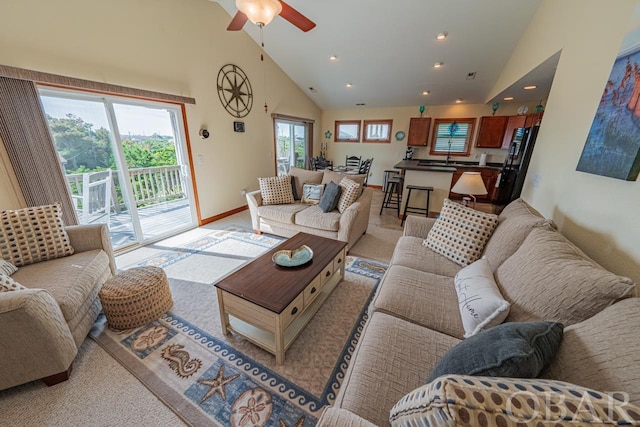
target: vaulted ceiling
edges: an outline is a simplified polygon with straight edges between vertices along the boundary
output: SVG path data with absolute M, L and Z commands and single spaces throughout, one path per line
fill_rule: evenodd
M 357 104 L 364 104 L 366 108 L 453 104 L 459 97 L 465 103 L 475 104 L 489 102 L 488 96 L 539 5 L 539 0 L 322 0 L 287 0 L 288 4 L 316 23 L 316 28 L 304 33 L 279 16 L 263 29 L 265 51 L 321 109 L 355 108 Z M 545 71 L 531 72 L 543 85 L 533 91 L 521 91 L 515 101 L 523 101 L 546 98 L 555 68 L 547 66 Z M 216 0 L 229 14 L 229 21 L 236 12 L 235 0 Z M 243 29 L 260 44 L 260 29 L 249 21 Z M 436 40 L 436 35 L 442 32 L 448 33 L 444 40 Z M 442 63 L 441 68 L 433 68 L 436 62 Z M 333 54 L 338 58 L 333 61 L 329 59 Z

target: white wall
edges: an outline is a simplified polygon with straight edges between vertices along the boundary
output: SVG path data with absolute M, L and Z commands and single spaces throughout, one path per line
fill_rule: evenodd
M 260 60 L 260 48 L 243 32 L 229 32 L 225 30 L 231 18 L 217 3 L 204 0 L 60 0 L 49 2 L 38 0 L 3 0 L 0 16 L 0 64 L 137 88 L 194 97 L 197 105 L 187 105 L 187 123 L 193 156 L 202 155 L 203 163 L 194 165 L 202 218 L 212 217 L 245 205 L 247 201 L 239 194 L 242 188 L 257 189 L 257 177 L 275 175 L 271 113 L 285 114 L 320 121 L 320 109 L 266 56 L 264 69 Z M 224 110 L 217 96 L 216 79 L 219 69 L 229 62 L 241 67 L 249 77 L 254 90 L 254 106 L 250 114 L 242 120 L 246 126 L 246 133 L 233 133 L 233 117 Z M 20 197 L 3 178 L 0 184 L 0 209 L 13 208 Z M 263 107 L 265 90 L 263 69 L 266 73 L 269 113 L 265 114 Z M 212 136 L 204 141 L 197 134 L 201 126 L 207 127 Z M 1 175 L 7 172 L 1 162 Z
M 407 136 L 401 141 L 396 141 L 394 136 L 396 132 L 402 130 L 408 136 L 410 117 L 420 117 L 419 106 L 413 107 L 369 109 L 361 108 L 334 110 L 326 110 L 322 112 L 321 132 L 320 139 L 325 142 L 324 132 L 330 130 L 333 135 L 335 120 L 354 120 L 393 119 L 393 125 L 391 143 L 334 143 L 335 134 L 329 141 L 327 158 L 334 161 L 334 165 L 344 164 L 347 155 L 355 155 L 374 159 L 369 183 L 373 185 L 382 185 L 384 170 L 392 169 L 394 165 L 403 159 L 407 145 Z M 479 127 L 480 117 L 492 115 L 491 104 L 457 104 L 456 105 L 426 106 L 423 116 L 434 118 L 477 118 L 472 141 L 472 148 L 468 157 L 455 157 L 455 160 L 468 161 L 479 161 L 479 153 L 487 153 L 487 162 L 493 162 L 502 163 L 506 154 L 506 150 L 475 148 L 475 140 Z M 538 102 L 529 102 L 521 103 L 515 102 L 502 102 L 495 115 L 515 115 L 520 105 L 527 105 L 529 111 L 533 112 Z M 438 158 L 443 159 L 447 156 L 429 156 L 429 147 L 415 147 L 414 158 Z M 433 120 L 431 126 L 433 132 Z
M 624 36 L 631 28 L 632 12 L 639 2 L 632 0 L 619 0 L 615 2 L 596 0 L 544 0 L 493 90 L 492 96 L 500 92 L 554 53 L 563 49 L 547 104 L 545 114 L 523 192 L 523 197 L 546 216 L 554 219 L 564 234 L 597 261 L 607 268 L 630 277 L 640 284 L 640 228 L 637 218 L 640 207 L 640 182 L 629 182 L 575 171 L 605 85 Z

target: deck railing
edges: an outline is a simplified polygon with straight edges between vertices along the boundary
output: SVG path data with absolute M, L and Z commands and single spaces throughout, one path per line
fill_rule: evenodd
M 160 167 L 153 167 L 129 169 L 129 179 L 132 189 L 135 202 L 137 207 L 173 200 L 182 199 L 186 197 L 185 187 L 181 171 L 181 166 L 162 166 Z M 89 182 L 93 182 L 104 178 L 109 173 L 106 171 L 66 175 L 73 196 L 81 196 L 83 192 L 83 182 L 85 175 L 89 174 Z M 118 214 L 124 207 L 122 193 L 118 173 L 113 173 L 112 177 L 111 194 L 114 209 Z

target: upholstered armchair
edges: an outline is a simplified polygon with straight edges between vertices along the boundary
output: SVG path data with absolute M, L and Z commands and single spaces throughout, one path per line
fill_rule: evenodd
M 66 252 L 42 257 L 36 256 L 37 261 L 26 264 L 28 256 L 13 258 L 11 247 L 22 242 L 10 228 L 12 221 L 6 219 L 18 210 L 2 212 L 2 223 L 0 227 L 0 254 L 4 260 L 18 266 L 18 270 L 9 275 L 0 273 L 0 352 L 4 360 L 0 368 L 0 390 L 35 380 L 41 379 L 49 386 L 68 379 L 75 356 L 101 310 L 98 292 L 101 287 L 117 270 L 106 224 L 60 227 L 59 239 L 67 239 L 65 244 L 53 243 L 59 247 L 71 247 Z M 31 227 L 37 231 L 39 227 Z

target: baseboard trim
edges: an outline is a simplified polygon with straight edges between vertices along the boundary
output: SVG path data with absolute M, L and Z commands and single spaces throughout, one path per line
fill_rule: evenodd
M 380 185 L 371 185 L 369 184 L 368 183 L 367 188 L 378 189 L 382 190 L 382 186 Z
M 199 226 L 205 225 L 235 214 L 243 211 L 248 209 L 248 205 L 245 205 L 238 208 L 219 214 L 211 217 L 205 218 L 199 221 Z

